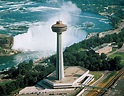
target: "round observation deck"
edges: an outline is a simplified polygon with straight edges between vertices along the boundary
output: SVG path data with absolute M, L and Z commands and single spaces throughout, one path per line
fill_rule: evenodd
M 57 21 L 56 24 L 52 25 L 52 27 L 51 27 L 53 32 L 60 33 L 61 33 L 67 30 L 67 25 L 63 24 L 62 21 Z

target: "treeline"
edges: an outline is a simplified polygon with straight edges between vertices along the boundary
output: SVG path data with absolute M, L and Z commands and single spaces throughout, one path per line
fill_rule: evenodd
M 110 24 L 115 28 L 118 28 L 120 26 L 118 24 L 120 23 L 123 18 L 124 20 L 124 11 L 121 7 L 121 9 L 116 9 L 116 10 L 112 16 L 110 17 L 109 18 L 111 22 Z
M 79 50 L 81 48 L 90 50 L 91 49 L 101 45 L 105 43 L 110 43 L 115 42 L 115 44 L 119 45 L 121 42 L 121 45 L 124 41 L 124 28 L 120 31 L 122 32 L 117 33 L 119 34 L 115 33 L 110 35 L 105 35 L 105 36 L 101 38 L 97 37 L 93 37 L 89 39 L 86 39 L 76 44 L 74 44 L 71 46 L 66 48 L 65 52 L 72 49 L 75 50 Z
M 110 58 L 112 59 L 108 58 L 107 57 L 103 52 L 101 55 L 100 55 L 96 53 L 92 50 L 90 51 L 74 52 L 74 51 L 70 53 L 69 51 L 69 53 L 67 52 L 64 53 L 64 59 L 65 65 L 70 66 L 80 66 L 88 69 L 92 71 L 100 71 L 109 70 L 113 71 L 114 70 L 118 70 L 123 67 L 120 65 L 121 59 L 120 57 Z
M 123 5 L 124 3 L 124 1 L 122 0 L 114 1 L 116 0 L 64 0 L 67 1 L 71 1 L 78 4 L 97 4 L 110 5 Z
M 20 88 L 23 88 L 27 86 L 32 86 L 36 84 L 37 82 L 41 80 L 46 76 L 55 70 L 54 66 L 52 65 L 50 65 L 50 66 L 46 68 L 45 66 L 39 65 L 35 65 L 34 67 L 33 62 L 31 59 L 28 63 L 24 62 L 19 64 L 17 67 L 18 68 L 12 67 L 7 71 L 3 72 L 5 76 L 1 79 L 7 79 L 9 80 L 10 78 L 10 81 L 6 81 L 2 83 L 0 83 L 0 96 L 6 96 L 12 94 L 10 93 Z
M 98 71 L 103 70 L 118 70 L 122 68 L 122 65 L 120 64 L 121 60 L 121 57 L 110 58 L 106 58 L 108 57 L 103 53 L 100 55 L 93 50 L 92 49 L 105 43 L 110 43 L 115 42 L 116 45 L 118 45 L 118 48 L 122 47 L 124 40 L 124 29 L 118 34 L 106 35 L 105 37 L 101 38 L 95 37 L 94 39 L 94 37 L 87 40 L 82 40 L 84 41 L 77 43 L 79 44 L 74 44 L 71 46 L 66 48 L 64 52 L 64 65 L 67 66 L 81 66 L 90 70 Z M 55 59 L 55 55 L 50 58 L 51 62 L 55 64 L 56 63 Z

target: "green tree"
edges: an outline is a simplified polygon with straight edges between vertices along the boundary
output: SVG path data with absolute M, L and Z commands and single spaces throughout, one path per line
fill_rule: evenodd
M 34 69 L 39 72 L 44 71 L 46 69 L 41 65 L 36 65 Z
M 0 94 L 1 96 L 5 96 L 7 94 L 6 91 L 6 86 L 4 85 L 0 85 Z
M 103 53 L 101 53 L 101 59 L 106 59 L 108 57 Z
M 15 83 L 18 88 L 21 88 L 25 87 L 24 82 L 24 77 L 20 74 L 19 74 L 15 82 Z
M 85 65 L 83 61 L 79 61 L 78 64 L 79 66 L 84 67 L 85 67 Z
M 25 74 L 24 80 L 24 84 L 27 86 L 31 86 L 36 84 L 38 82 L 39 74 L 40 73 L 36 72 L 29 71 L 29 72 Z
M 107 60 L 103 60 L 102 63 L 103 65 L 101 69 L 104 70 L 109 70 L 110 69 L 110 65 Z
M 118 69 L 122 68 L 120 64 L 121 60 L 121 57 L 119 56 L 118 56 L 114 57 L 114 58 L 109 60 L 110 68 L 110 70 L 120 70 Z
M 15 67 L 11 67 L 8 71 L 8 74 L 10 78 L 14 78 L 17 77 L 18 73 L 16 68 Z
M 6 88 L 6 92 L 8 95 L 12 93 L 11 92 L 15 90 L 16 88 L 15 83 L 13 81 L 5 84 Z
M 121 48 L 123 46 L 123 42 L 119 42 L 118 44 L 118 48 Z

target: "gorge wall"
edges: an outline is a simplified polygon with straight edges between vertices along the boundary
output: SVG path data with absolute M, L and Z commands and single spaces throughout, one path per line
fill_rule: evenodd
M 14 42 L 13 37 L 12 37 L 8 35 L 0 34 L 0 46 L 1 48 L 10 49 L 12 48 Z

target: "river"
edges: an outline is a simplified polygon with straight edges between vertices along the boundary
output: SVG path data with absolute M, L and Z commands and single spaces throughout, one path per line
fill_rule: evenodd
M 110 21 L 105 17 L 95 13 L 87 12 L 82 12 L 76 5 L 71 2 L 67 2 L 56 0 L 46 0 L 41 2 L 32 0 L 32 1 L 28 0 L 22 1 L 21 0 L 15 1 L 5 0 L 7 1 L 0 1 L 0 33 L 10 35 L 14 37 L 14 42 L 13 49 L 20 50 L 23 52 L 13 56 L 10 56 L 0 57 L 0 71 L 9 67 L 17 65 L 17 64 L 26 60 L 33 59 L 37 59 L 43 57 L 49 56 L 53 54 L 55 54 L 56 48 L 56 34 L 52 32 L 51 28 L 52 24 L 55 24 L 57 20 L 61 20 L 64 22 L 63 23 L 67 24 L 68 29 L 67 32 L 63 32 L 63 44 L 64 48 L 73 44 L 81 41 L 86 38 L 86 34 L 93 32 L 101 32 L 107 30 L 112 29 L 112 27 L 109 23 Z

